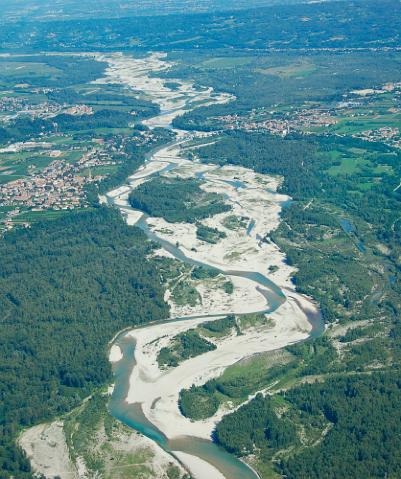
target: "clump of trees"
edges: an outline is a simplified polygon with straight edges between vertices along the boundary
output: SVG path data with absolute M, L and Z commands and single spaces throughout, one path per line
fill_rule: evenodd
M 204 225 L 200 223 L 198 223 L 196 231 L 196 235 L 199 240 L 209 243 L 214 244 L 218 243 L 220 240 L 226 238 L 226 233 L 217 229 L 218 228 L 212 228 Z
M 224 203 L 223 196 L 216 193 L 207 193 L 200 188 L 200 181 L 192 179 L 169 178 L 157 177 L 141 185 L 130 193 L 129 200 L 132 207 L 143 211 L 151 216 L 164 218 L 167 222 L 186 222 L 193 223 L 199 220 L 230 210 L 230 206 Z
M 163 367 L 167 366 L 170 367 L 176 367 L 181 362 L 185 360 L 205 353 L 216 349 L 215 345 L 201 336 L 196 330 L 191 329 L 174 337 L 170 345 L 161 349 L 157 358 L 158 364 Z

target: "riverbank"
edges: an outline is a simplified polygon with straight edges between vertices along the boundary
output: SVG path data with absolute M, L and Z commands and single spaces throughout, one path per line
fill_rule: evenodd
M 28 429 L 21 434 L 18 441 L 30 460 L 33 470 L 44 477 L 51 479 L 57 477 L 61 479 L 82 479 L 100 477 L 121 477 L 121 470 L 125 470 L 130 477 L 141 477 L 145 479 L 164 479 L 168 472 L 175 473 L 177 477 L 183 477 L 186 472 L 181 463 L 165 451 L 149 438 L 132 430 L 109 416 L 106 407 L 107 397 L 99 399 L 88 398 L 83 404 L 61 419 L 47 424 L 41 424 Z

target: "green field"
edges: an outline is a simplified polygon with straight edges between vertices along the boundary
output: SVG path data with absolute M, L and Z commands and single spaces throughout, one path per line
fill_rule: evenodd
M 81 176 L 86 176 L 93 175 L 91 176 L 100 175 L 107 175 L 115 173 L 118 169 L 118 165 L 105 165 L 103 166 L 97 166 L 82 170 L 80 173 Z
M 374 116 L 360 117 L 344 117 L 335 125 L 330 127 L 329 130 L 338 134 L 350 135 L 359 133 L 370 130 L 377 130 L 384 127 L 390 127 L 388 126 L 399 128 L 401 127 L 401 119 L 399 115 L 372 115 Z
M 51 76 L 60 74 L 61 72 L 59 69 L 52 67 L 45 63 L 24 62 L 14 61 L 4 61 L 0 60 L 1 73 L 0 77 L 5 77 L 7 80 L 7 77 L 26 76 L 29 84 L 29 76 Z
M 303 61 L 295 62 L 291 64 L 271 67 L 261 68 L 256 70 L 263 74 L 277 76 L 284 79 L 289 78 L 298 77 L 305 78 L 310 76 L 318 70 L 318 66 L 307 60 Z
M 14 218 L 13 222 L 17 224 L 22 223 L 28 222 L 29 223 L 33 223 L 41 221 L 54 220 L 69 214 L 69 210 L 52 210 L 48 210 L 38 211 L 25 211 L 20 214 Z M 74 211 L 79 211 L 84 209 L 76 208 Z M 87 207 L 85 210 L 90 210 Z
M 363 166 L 371 165 L 369 161 L 361 158 L 342 158 L 340 166 L 332 166 L 328 171 L 329 174 L 335 176 L 341 174 L 348 174 L 355 173 L 361 170 L 359 169 Z
M 202 62 L 199 66 L 209 69 L 227 69 L 239 66 L 244 66 L 249 64 L 254 61 L 254 57 L 250 56 L 238 57 L 219 57 L 211 58 Z

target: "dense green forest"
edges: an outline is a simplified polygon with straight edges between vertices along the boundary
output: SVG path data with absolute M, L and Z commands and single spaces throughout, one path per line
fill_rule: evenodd
M 50 120 L 39 119 L 21 118 L 6 127 L 0 128 L 0 142 L 28 140 L 32 137 L 46 132 L 47 134 L 59 131 L 71 132 L 78 131 L 89 130 L 97 128 L 118 128 L 127 127 L 134 118 L 127 113 L 110 110 L 103 110 L 90 115 L 86 115 L 83 117 L 78 117 L 62 114 Z
M 201 181 L 191 179 L 169 178 L 157 177 L 141 185 L 130 193 L 129 200 L 132 207 L 145 212 L 151 216 L 164 218 L 167 222 L 187 222 L 192 223 L 197 221 L 222 212 L 228 211 L 231 208 L 223 202 L 223 196 L 216 193 L 207 193 L 200 188 Z
M 32 136 L 36 136 L 44 133 L 48 134 L 62 132 L 69 134 L 80 133 L 82 137 L 87 132 L 92 132 L 102 128 L 113 129 L 126 128 L 134 123 L 135 118 L 131 113 L 114 110 L 108 110 L 104 109 L 96 112 L 92 115 L 79 116 L 79 117 L 65 114 L 61 114 L 49 120 L 45 119 L 20 118 L 6 126 L 0 128 L 0 143 L 4 143 L 10 141 L 21 141 L 30 139 Z M 148 109 L 145 116 L 151 112 Z
M 216 440 L 228 450 L 239 455 L 246 455 L 259 449 L 262 456 L 267 460 L 280 450 L 280 455 L 276 457 L 285 476 L 291 479 L 330 478 L 399 477 L 401 473 L 398 451 L 401 445 L 397 427 L 401 419 L 398 405 L 401 399 L 401 384 L 398 372 L 344 377 L 329 379 L 324 382 L 301 386 L 271 397 L 259 395 L 251 402 L 240 408 L 237 413 L 224 417 L 217 427 L 215 434 Z M 297 455 L 291 456 L 288 452 L 291 447 L 297 447 L 301 444 L 304 446 Z
M 225 334 L 229 334 L 232 330 L 232 329 L 236 327 L 236 320 L 235 315 L 231 314 L 219 320 L 209 321 L 201 324 L 200 327 L 203 328 L 212 333 L 216 333 L 224 335 Z
M 118 0 L 107 1 L 103 3 L 96 0 L 87 0 L 83 2 L 79 0 L 70 0 L 67 4 L 59 4 L 58 18 L 63 19 L 110 18 L 119 18 L 123 16 L 151 16 L 179 13 L 183 11 L 197 13 L 231 10 L 238 10 L 285 3 L 290 4 L 297 3 L 297 0 L 237 0 L 234 4 L 225 0 L 204 0 L 200 3 L 196 0 L 172 0 L 165 3 L 158 0 L 148 0 L 144 3 L 121 4 Z M 52 14 L 54 6 L 51 0 L 28 0 L 22 5 L 18 4 L 11 4 L 6 0 L 0 0 L 0 4 L 3 9 L 3 16 L 2 20 L 6 22 L 10 19 L 23 18 L 42 20 Z
M 292 196 L 296 194 L 304 197 L 309 195 L 317 189 L 321 188 L 321 183 L 314 171 L 324 165 L 324 160 L 317 155 L 317 143 L 308 138 L 300 137 L 292 137 L 282 138 L 264 133 L 249 133 L 242 131 L 232 131 L 220 136 L 215 143 L 198 149 L 197 154 L 202 160 L 223 165 L 228 164 L 247 167 L 261 173 L 268 173 L 283 176 L 285 180 L 285 191 Z
M 168 316 L 168 308 L 164 302 L 160 274 L 154 263 L 146 259 L 152 247 L 140 230 L 126 225 L 116 211 L 100 208 L 94 211 L 72 213 L 62 219 L 47 223 L 39 223 L 29 229 L 19 229 L 7 234 L 0 244 L 0 308 L 2 312 L 0 342 L 0 477 L 30 477 L 29 465 L 15 446 L 16 436 L 20 429 L 63 413 L 77 405 L 95 388 L 103 385 L 112 377 L 107 355 L 107 345 L 113 335 L 124 327 Z

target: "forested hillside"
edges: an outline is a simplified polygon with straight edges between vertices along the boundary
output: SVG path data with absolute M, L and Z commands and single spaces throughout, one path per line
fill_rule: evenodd
M 266 461 L 280 451 L 287 451 L 276 457 L 285 476 L 290 479 L 315 479 L 326 478 L 339 479 L 375 477 L 400 477 L 401 467 L 398 457 L 401 444 L 398 432 L 398 426 L 401 420 L 399 405 L 401 398 L 401 384 L 398 373 L 375 374 L 359 377 L 342 377 L 328 380 L 322 384 L 317 383 L 296 388 L 273 397 L 259 395 L 250 403 L 240 408 L 235 415 L 225 417 L 218 426 L 216 432 L 216 439 L 230 451 L 241 455 L 252 453 L 259 448 Z M 290 451 L 301 446 L 299 454 L 292 457 Z M 303 429 L 304 433 L 302 439 L 297 432 Z
M 130 16 L 163 15 L 185 12 L 200 12 L 244 9 L 286 3 L 290 4 L 298 3 L 298 0 L 203 0 L 172 0 L 164 2 L 157 0 L 149 0 L 145 2 L 121 3 L 117 0 L 88 0 L 84 2 L 80 0 L 69 0 L 62 4 L 58 4 L 58 18 L 67 19 L 108 18 L 117 18 Z M 54 12 L 54 3 L 50 0 L 26 0 L 23 4 L 1 0 L 0 6 L 3 10 L 4 20 L 12 20 L 16 18 L 44 20 Z
M 156 265 L 146 259 L 152 247 L 140 229 L 127 226 L 116 211 L 100 208 L 90 212 L 72 213 L 62 219 L 47 223 L 38 223 L 30 229 L 19 229 L 8 234 L 0 244 L 0 400 L 0 478 L 7 478 L 11 475 L 19 479 L 30 476 L 28 463 L 16 449 L 15 440 L 20 429 L 63 413 L 78 405 L 94 388 L 104 385 L 112 377 L 107 355 L 107 343 L 121 328 L 168 316 L 168 309 L 163 300 L 164 293 Z

